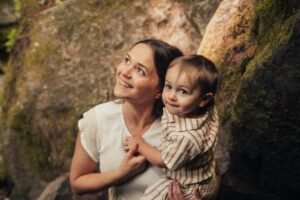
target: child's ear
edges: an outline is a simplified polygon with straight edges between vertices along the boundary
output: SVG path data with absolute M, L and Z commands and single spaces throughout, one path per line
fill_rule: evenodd
M 209 102 L 213 100 L 214 97 L 212 93 L 208 93 L 206 94 L 200 99 L 199 106 L 201 108 L 205 107 Z

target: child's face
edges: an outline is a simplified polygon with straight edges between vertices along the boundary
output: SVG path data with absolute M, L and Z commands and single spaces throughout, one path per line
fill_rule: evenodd
M 176 65 L 168 69 L 166 77 L 165 85 L 163 91 L 162 98 L 166 108 L 171 114 L 178 115 L 183 117 L 187 116 L 192 113 L 199 108 L 200 98 L 201 94 L 200 87 L 196 80 L 196 73 L 190 73 L 180 72 L 180 66 Z

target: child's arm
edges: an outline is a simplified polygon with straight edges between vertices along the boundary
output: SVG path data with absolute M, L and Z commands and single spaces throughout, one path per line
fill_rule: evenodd
M 137 148 L 137 152 L 144 156 L 151 164 L 156 165 L 160 167 L 165 167 L 165 165 L 161 157 L 161 155 L 160 151 L 146 142 L 143 138 L 139 137 L 127 137 L 124 142 L 124 146 L 125 150 L 128 150 L 132 148 L 137 144 L 138 146 Z

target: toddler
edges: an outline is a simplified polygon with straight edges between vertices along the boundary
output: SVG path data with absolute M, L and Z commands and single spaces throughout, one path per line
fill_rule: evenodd
M 165 106 L 161 122 L 162 124 L 162 141 L 161 145 L 158 149 L 145 142 L 142 137 L 127 137 L 124 143 L 125 149 L 136 148 L 136 151 L 141 154 L 151 163 L 165 168 L 166 176 L 162 178 L 151 186 L 147 188 L 142 198 L 143 200 L 158 199 L 167 199 L 168 193 L 168 187 L 173 180 L 177 180 L 180 184 L 182 193 L 186 199 L 192 199 L 196 188 L 200 192 L 201 200 L 211 199 L 215 198 L 217 190 L 217 184 L 215 174 L 215 167 L 214 154 L 218 138 L 218 131 L 219 125 L 217 112 L 215 106 L 215 98 L 218 86 L 219 78 L 218 71 L 212 61 L 200 55 L 192 55 L 190 56 L 183 56 L 176 59 L 170 64 L 166 76 L 164 88 L 162 94 L 162 98 Z

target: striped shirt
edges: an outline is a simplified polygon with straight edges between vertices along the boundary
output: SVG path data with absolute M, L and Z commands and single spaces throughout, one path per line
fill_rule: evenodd
M 218 139 L 217 135 L 219 126 L 218 117 L 216 109 L 212 109 L 212 112 L 208 112 L 202 116 L 195 118 L 182 118 L 176 115 L 171 115 L 165 108 L 162 118 L 162 143 L 160 148 L 162 159 L 167 167 L 166 172 L 167 177 L 178 180 L 182 186 L 187 185 L 204 182 L 214 176 L 215 172 L 215 168 L 214 153 Z

